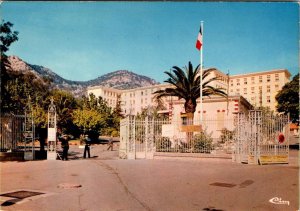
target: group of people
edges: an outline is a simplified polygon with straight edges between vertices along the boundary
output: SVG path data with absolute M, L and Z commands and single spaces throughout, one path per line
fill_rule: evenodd
M 67 160 L 68 160 L 68 156 L 69 144 L 70 137 L 68 135 L 64 134 L 59 136 L 58 137 L 58 138 L 61 143 L 61 148 L 62 146 L 63 151 L 61 159 L 62 161 Z M 84 159 L 88 156 L 89 159 L 90 157 L 90 150 L 91 140 L 88 135 L 81 135 L 80 138 L 84 143 L 85 144 L 84 149 L 83 157 Z M 109 150 L 109 148 L 112 152 L 113 148 L 113 140 L 111 136 L 108 143 L 108 147 L 107 150 Z

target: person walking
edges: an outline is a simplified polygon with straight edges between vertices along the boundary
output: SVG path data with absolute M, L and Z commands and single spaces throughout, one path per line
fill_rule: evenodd
M 90 147 L 91 139 L 87 136 L 89 135 L 85 135 L 84 142 L 85 140 L 85 145 L 83 158 L 86 158 L 86 154 L 88 154 L 88 158 L 90 158 Z
M 68 156 L 69 144 L 69 139 L 68 135 L 64 134 L 62 137 L 61 141 L 61 145 L 63 150 L 62 159 L 63 160 L 61 161 L 68 160 Z
M 111 149 L 112 152 L 113 150 L 113 138 L 111 135 L 108 143 L 108 147 L 107 150 Z

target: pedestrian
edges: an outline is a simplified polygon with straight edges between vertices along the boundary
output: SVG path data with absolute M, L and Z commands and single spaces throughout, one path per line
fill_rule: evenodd
M 90 158 L 90 147 L 91 139 L 87 136 L 89 135 L 85 135 L 84 142 L 85 140 L 85 145 L 83 158 L 86 158 L 86 153 L 88 153 L 88 158 Z
M 113 150 L 113 138 L 111 135 L 108 143 L 108 147 L 107 150 L 111 149 L 112 152 Z
M 61 142 L 62 150 L 63 148 L 62 160 L 68 160 L 68 156 L 69 144 L 69 139 L 68 135 L 64 134 L 62 137 Z

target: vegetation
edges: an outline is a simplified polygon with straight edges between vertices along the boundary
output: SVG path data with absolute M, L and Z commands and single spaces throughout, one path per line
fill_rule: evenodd
M 286 114 L 290 113 L 290 119 L 294 122 L 299 121 L 299 72 L 297 75 L 293 77 L 292 81 L 284 85 L 281 91 L 279 91 L 275 98 L 278 102 L 277 109 L 278 112 L 282 112 Z
M 193 151 L 194 152 L 205 153 L 209 153 L 214 149 L 213 144 L 213 140 L 210 134 L 206 134 L 208 133 L 205 131 L 199 134 L 195 135 L 192 141 L 191 142 L 191 148 Z
M 108 135 L 119 136 L 119 130 L 120 118 L 122 118 L 120 102 L 120 95 L 118 98 L 118 102 L 115 109 L 110 108 L 107 104 L 101 97 L 97 98 L 92 94 L 88 97 L 84 96 L 80 98 L 76 98 L 69 92 L 51 88 L 51 81 L 47 78 L 40 78 L 32 73 L 24 73 L 20 71 L 12 71 L 9 62 L 5 53 L 9 50 L 9 46 L 14 42 L 18 40 L 18 32 L 12 30 L 13 24 L 9 22 L 2 22 L 0 26 L 1 32 L 0 38 L 1 40 L 0 48 L 1 52 L 1 114 L 5 113 L 24 114 L 24 109 L 29 100 L 31 101 L 35 123 L 36 135 L 41 142 L 42 150 L 44 145 L 47 134 L 47 118 L 48 108 L 50 104 L 50 99 L 53 98 L 57 113 L 57 127 L 61 128 L 63 133 L 67 133 L 77 137 L 82 133 L 89 134 L 96 139 L 100 135 Z
M 163 82 L 170 83 L 173 87 L 167 88 L 163 90 L 159 90 L 155 92 L 157 98 L 169 96 L 174 96 L 185 100 L 184 107 L 186 113 L 191 113 L 193 114 L 196 110 L 197 103 L 196 101 L 200 96 L 200 83 L 199 64 L 194 70 L 190 61 L 188 67 L 185 67 L 184 70 L 174 65 L 172 72 L 163 72 L 169 76 L 169 78 Z M 208 69 L 203 71 L 202 79 L 203 81 L 201 89 L 202 89 L 203 97 L 211 96 L 216 95 L 226 96 L 226 93 L 222 89 L 214 87 L 210 85 L 213 81 L 219 80 L 216 76 L 209 79 L 207 78 L 213 69 Z

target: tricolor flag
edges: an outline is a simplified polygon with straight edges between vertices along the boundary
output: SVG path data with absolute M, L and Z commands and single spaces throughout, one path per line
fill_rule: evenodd
M 202 45 L 202 30 L 200 25 L 200 28 L 198 36 L 196 43 L 196 47 L 199 51 L 201 49 Z

